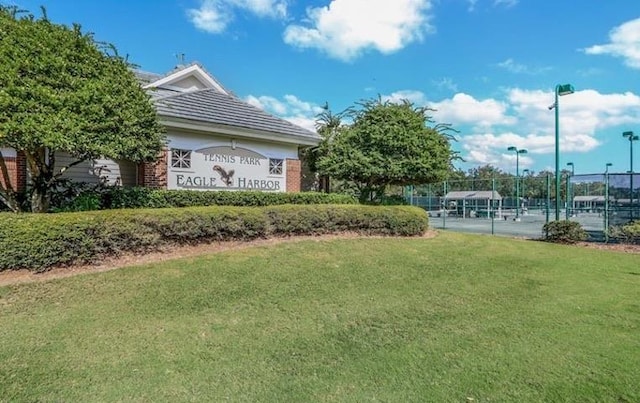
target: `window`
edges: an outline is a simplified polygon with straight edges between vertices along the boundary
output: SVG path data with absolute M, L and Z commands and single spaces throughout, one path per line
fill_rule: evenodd
M 171 165 L 174 168 L 191 168 L 191 150 L 173 149 L 172 148 Z
M 269 159 L 269 174 L 274 175 L 282 175 L 283 171 L 283 159 Z

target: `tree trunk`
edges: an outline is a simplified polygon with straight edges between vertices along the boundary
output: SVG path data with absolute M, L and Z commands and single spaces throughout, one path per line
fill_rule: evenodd
M 4 203 L 11 211 L 17 213 L 21 211 L 20 207 L 20 203 L 18 201 L 15 193 L 11 192 L 7 194 L 0 192 L 0 202 Z
M 50 205 L 50 200 L 51 192 L 54 182 L 53 170 L 55 161 L 53 153 L 45 147 L 41 147 L 33 152 L 25 152 L 30 173 L 31 173 L 31 185 L 32 189 L 31 198 L 31 211 L 35 213 L 44 213 L 48 212 Z
M 50 204 L 49 195 L 49 190 L 50 190 L 48 186 L 34 186 L 33 191 L 31 197 L 31 211 L 34 213 L 44 213 L 48 212 Z

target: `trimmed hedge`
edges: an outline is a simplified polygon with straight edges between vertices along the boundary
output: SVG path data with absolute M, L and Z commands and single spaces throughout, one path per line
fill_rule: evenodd
M 121 188 L 117 187 L 104 187 L 84 189 L 82 184 L 73 184 L 78 190 L 71 189 L 62 192 L 53 204 L 56 211 L 89 211 L 101 209 L 146 208 L 190 207 L 201 206 L 261 206 L 291 204 L 358 204 L 357 199 L 352 196 L 342 194 L 313 192 L 277 193 L 254 191 L 246 191 L 230 192 L 224 191 L 164 190 L 136 187 Z
M 51 214 L 0 214 L 0 271 L 26 268 L 40 272 L 54 266 L 96 262 L 104 256 L 116 256 L 124 252 L 142 252 L 156 250 L 166 245 L 179 244 L 191 244 L 215 241 L 238 240 L 248 240 L 273 236 L 330 234 L 347 231 L 369 234 L 411 236 L 423 234 L 428 228 L 428 219 L 423 210 L 416 207 L 400 206 L 392 207 L 349 205 L 285 205 L 264 207 L 236 207 L 222 206 L 161 209 L 118 210 Z

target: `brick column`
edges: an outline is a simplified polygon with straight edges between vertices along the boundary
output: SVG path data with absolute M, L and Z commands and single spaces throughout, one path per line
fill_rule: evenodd
M 161 153 L 156 161 L 149 163 L 144 163 L 139 165 L 138 176 L 138 184 L 150 188 L 167 188 L 168 178 L 168 160 L 169 150 L 164 149 Z
M 21 192 L 25 191 L 27 186 L 27 160 L 25 155 L 22 151 L 18 151 L 16 158 L 16 191 Z
M 300 192 L 301 188 L 301 164 L 300 160 L 294 159 L 286 159 L 286 192 Z

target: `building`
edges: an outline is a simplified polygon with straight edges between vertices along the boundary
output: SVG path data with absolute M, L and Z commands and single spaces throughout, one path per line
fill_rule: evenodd
M 451 214 L 451 211 L 455 212 L 454 214 L 461 217 L 482 217 L 491 218 L 492 212 L 494 216 L 501 217 L 502 213 L 502 197 L 498 192 L 492 191 L 450 191 L 444 197 L 443 205 L 447 213 Z
M 232 94 L 199 64 L 195 63 L 187 66 L 181 66 L 164 75 L 137 71 L 135 73 L 144 89 L 150 94 L 156 107 L 159 121 L 167 128 L 167 146 L 156 162 L 145 164 L 105 159 L 91 160 L 69 168 L 62 177 L 73 181 L 95 183 L 102 180 L 109 184 L 125 186 L 142 186 L 167 189 L 288 191 L 293 192 L 300 191 L 301 173 L 299 149 L 319 144 L 320 137 L 315 133 L 267 113 L 243 101 Z M 2 149 L 13 186 L 22 191 L 26 185 L 27 164 L 23 155 L 11 149 Z M 56 154 L 56 165 L 63 167 L 73 160 L 68 154 L 61 152 Z

